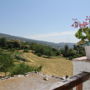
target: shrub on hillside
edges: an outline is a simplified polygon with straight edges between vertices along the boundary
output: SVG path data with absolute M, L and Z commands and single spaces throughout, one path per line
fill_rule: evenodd
M 24 52 L 29 52 L 29 49 L 24 49 L 23 53 Z
M 23 74 L 24 76 L 25 73 L 35 71 L 36 72 L 40 72 L 42 68 L 42 66 L 36 67 L 27 65 L 24 63 L 20 63 L 22 64 L 16 64 L 13 69 L 12 69 L 10 73 L 12 74 L 10 75 L 16 75 Z
M 59 51 L 56 49 L 49 46 L 44 45 L 40 44 L 33 43 L 30 45 L 30 49 L 34 51 L 34 53 L 38 55 L 38 56 L 42 56 L 45 55 L 49 57 L 51 56 L 55 56 L 59 55 Z
M 10 71 L 9 70 L 14 64 L 13 60 L 11 56 L 12 55 L 1 53 L 0 54 L 0 72 L 4 72 L 6 77 L 6 73 Z
M 20 56 L 15 56 L 16 59 L 20 61 L 24 61 L 24 62 L 28 60 Z

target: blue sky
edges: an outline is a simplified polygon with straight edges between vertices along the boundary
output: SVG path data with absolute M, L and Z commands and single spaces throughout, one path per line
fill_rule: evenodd
M 90 15 L 90 0 L 0 0 L 0 33 L 5 33 L 13 35 L 20 36 L 32 39 L 48 41 L 53 42 L 57 42 L 55 43 L 62 42 L 77 42 L 77 40 L 74 36 L 74 35 L 76 31 L 75 29 L 71 27 L 72 21 L 73 23 L 72 18 L 77 18 L 81 20 L 83 20 L 85 17 Z

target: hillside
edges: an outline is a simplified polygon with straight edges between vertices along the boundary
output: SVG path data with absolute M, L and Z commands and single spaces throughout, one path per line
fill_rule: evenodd
M 32 53 L 24 53 L 23 52 L 22 57 L 26 58 L 29 62 L 26 62 L 27 64 L 32 65 L 39 66 L 37 65 L 42 65 L 43 66 L 42 71 L 44 73 L 50 75 L 63 76 L 68 75 L 72 75 L 72 62 L 69 60 L 64 59 L 66 58 L 59 57 L 47 58 L 39 57 L 36 55 Z
M 21 37 L 9 35 L 7 34 L 0 33 L 0 37 L 4 37 L 8 39 L 16 40 L 20 40 L 24 42 L 35 43 L 41 44 L 48 45 L 52 47 L 57 49 L 62 48 L 66 45 L 67 45 L 72 48 L 74 44 L 75 43 L 56 43 L 43 41 L 35 40 Z

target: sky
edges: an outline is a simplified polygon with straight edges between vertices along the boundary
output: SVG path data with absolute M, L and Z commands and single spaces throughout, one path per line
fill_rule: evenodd
M 58 43 L 61 42 L 77 42 L 78 40 L 76 39 L 74 35 L 77 30 L 77 29 L 71 27 L 72 22 L 73 24 L 72 18 L 77 18 L 80 20 L 84 20 L 86 16 L 89 16 L 90 14 L 90 0 L 0 0 L 0 33 L 4 33 L 17 36 L 33 39 L 46 41 Z

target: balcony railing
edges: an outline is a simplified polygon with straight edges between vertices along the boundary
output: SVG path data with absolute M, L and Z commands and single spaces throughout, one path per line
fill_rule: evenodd
M 73 90 L 74 87 L 76 87 L 76 90 L 83 90 L 83 83 L 88 80 L 89 80 L 90 76 L 90 73 L 88 72 L 83 72 L 77 75 L 75 75 L 69 78 L 70 79 L 62 82 L 64 82 L 63 85 L 62 85 L 59 87 L 53 90 Z

